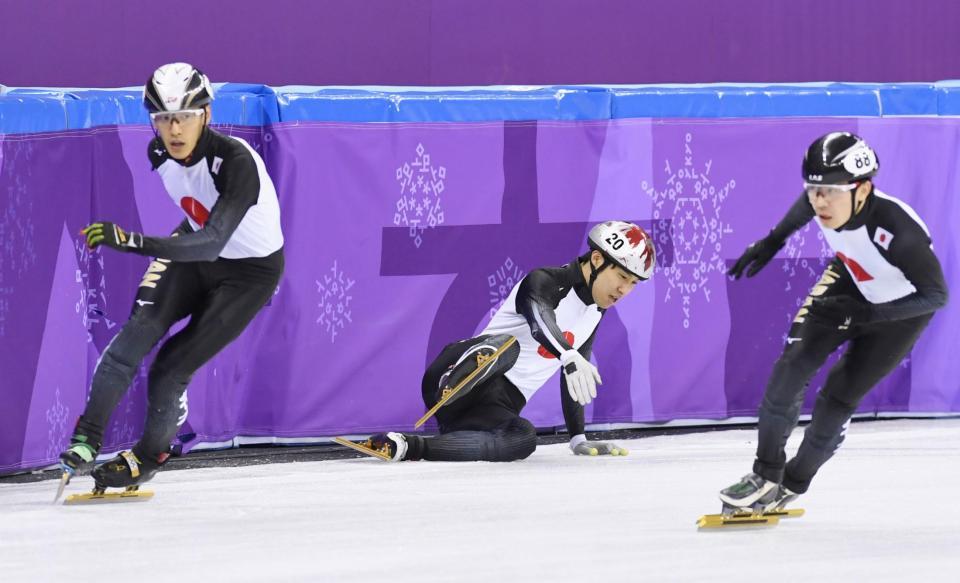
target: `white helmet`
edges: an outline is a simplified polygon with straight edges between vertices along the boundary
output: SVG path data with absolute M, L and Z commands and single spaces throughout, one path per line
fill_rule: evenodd
M 614 264 L 642 280 L 648 280 L 652 274 L 655 263 L 655 250 L 651 238 L 642 228 L 635 224 L 623 221 L 608 221 L 594 226 L 589 233 L 588 240 L 591 249 L 599 251 L 605 257 L 605 264 L 595 271 L 600 272 L 608 263 Z M 596 279 L 594 274 L 590 280 Z
M 144 87 L 143 98 L 144 105 L 149 113 L 168 112 L 174 112 L 187 109 L 199 109 L 213 100 L 213 90 L 207 76 L 190 64 L 177 62 L 161 66 L 153 74 Z

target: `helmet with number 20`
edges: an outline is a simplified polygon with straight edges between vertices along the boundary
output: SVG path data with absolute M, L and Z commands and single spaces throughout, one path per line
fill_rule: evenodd
M 623 269 L 641 280 L 647 280 L 651 276 L 656 262 L 655 251 L 651 238 L 647 232 L 637 225 L 629 222 L 621 221 L 608 221 L 594 226 L 589 233 L 588 240 L 590 248 L 603 254 L 606 263 L 611 263 Z

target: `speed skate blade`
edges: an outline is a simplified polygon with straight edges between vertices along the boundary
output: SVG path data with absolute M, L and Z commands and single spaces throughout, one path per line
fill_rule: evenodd
M 365 446 L 365 445 L 356 443 L 341 437 L 335 437 L 334 442 L 369 456 L 375 457 L 387 461 L 391 461 L 392 457 L 384 453 Z
M 65 505 L 73 505 L 124 502 L 140 502 L 149 501 L 154 495 L 154 491 L 147 491 L 138 490 L 134 491 L 120 491 L 114 492 L 75 494 L 68 496 L 64 502 Z
M 705 529 L 731 527 L 749 527 L 776 526 L 781 518 L 798 517 L 804 515 L 804 509 L 795 508 L 756 514 L 745 512 L 728 515 L 720 514 L 713 514 L 701 516 L 697 522 L 698 529 Z
M 68 471 L 63 471 L 58 486 L 53 503 L 56 504 L 63 494 L 66 486 L 69 482 L 72 476 L 72 474 Z

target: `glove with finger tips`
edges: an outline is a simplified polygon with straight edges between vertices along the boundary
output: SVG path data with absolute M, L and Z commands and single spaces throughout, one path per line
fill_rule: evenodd
M 588 405 L 596 396 L 596 385 L 602 383 L 600 376 L 595 366 L 588 361 L 576 350 L 571 349 L 563 352 L 560 358 L 568 392 L 571 398 L 581 405 Z
M 81 230 L 81 234 L 85 236 L 88 248 L 94 249 L 100 245 L 105 245 L 112 248 L 123 251 L 130 251 L 136 249 L 141 248 L 143 244 L 143 235 L 139 233 L 125 231 L 116 224 L 108 222 L 97 222 L 89 225 Z
M 583 441 L 571 447 L 575 455 L 583 455 L 594 456 L 599 455 L 626 456 L 629 452 L 627 449 L 620 447 L 613 443 L 607 442 Z
M 777 253 L 784 245 L 784 241 L 768 236 L 751 244 L 744 252 L 733 266 L 728 270 L 727 274 L 738 280 L 746 270 L 747 277 L 752 277 L 762 269 Z

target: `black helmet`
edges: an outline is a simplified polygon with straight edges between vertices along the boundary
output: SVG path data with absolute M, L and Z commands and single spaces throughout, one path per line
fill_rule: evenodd
M 808 184 L 844 184 L 869 179 L 876 175 L 879 169 L 879 162 L 875 152 L 858 136 L 845 132 L 832 132 L 819 138 L 811 144 L 807 151 L 802 164 L 803 181 Z
M 160 67 L 153 74 L 147 82 L 144 88 L 143 99 L 144 106 L 150 113 L 165 112 L 173 112 L 188 109 L 196 109 L 208 104 L 213 100 L 213 90 L 206 75 L 188 63 L 172 63 Z

